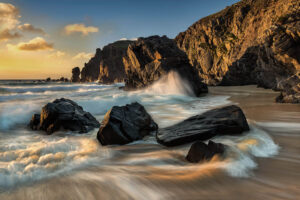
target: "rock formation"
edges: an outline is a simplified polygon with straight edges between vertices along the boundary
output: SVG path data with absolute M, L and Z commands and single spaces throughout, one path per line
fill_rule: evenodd
M 192 163 L 196 163 L 202 161 L 209 160 L 215 155 L 222 155 L 225 151 L 225 147 L 224 145 L 220 143 L 216 143 L 210 140 L 207 145 L 204 142 L 198 141 L 192 144 L 188 153 L 186 157 L 186 160 Z
M 88 63 L 85 63 L 85 65 L 82 69 L 81 74 L 81 82 L 93 82 L 98 80 L 100 82 L 110 84 L 108 83 L 120 82 L 124 81 L 125 77 L 125 72 L 123 63 L 121 58 L 126 54 L 127 46 L 134 41 L 129 41 L 117 41 L 108 45 L 104 46 L 102 50 L 98 48 L 94 56 L 90 59 Z
M 94 128 L 98 128 L 100 125 L 98 121 L 88 112 L 85 112 L 81 106 L 74 102 L 68 99 L 60 98 L 62 99 L 57 99 L 51 103 L 49 103 L 42 108 L 41 114 L 35 114 L 33 115 L 29 125 L 33 130 L 43 130 L 47 132 L 47 134 L 51 134 L 56 131 L 62 128 L 73 131 L 77 131 L 80 133 L 85 133 L 89 131 Z
M 99 130 L 97 136 L 97 138 L 102 145 L 119 144 L 126 144 L 138 140 L 142 139 L 144 136 L 148 135 L 152 132 L 157 130 L 158 128 L 157 124 L 153 121 L 152 117 L 148 114 L 144 107 L 138 103 L 134 103 L 124 106 L 115 106 L 110 110 L 106 114 L 102 122 Z
M 72 73 L 71 82 L 79 82 L 80 80 L 80 68 L 79 67 L 75 67 L 72 69 Z
M 153 36 L 146 38 L 139 38 L 136 42 L 128 46 L 127 55 L 123 59 L 126 74 L 127 78 L 125 84 L 126 89 L 138 88 L 142 88 L 148 86 L 161 77 L 171 71 L 175 71 L 179 73 L 183 79 L 189 82 L 196 96 L 198 96 L 203 93 L 207 92 L 207 87 L 197 75 L 197 71 L 189 64 L 189 61 L 185 53 L 177 47 L 175 42 L 165 36 L 161 37 L 157 36 Z
M 232 105 L 221 108 L 214 109 L 206 112 L 202 114 L 191 117 L 179 123 L 169 127 L 163 128 L 158 130 L 156 137 L 158 142 L 166 146 L 174 146 L 184 144 L 195 141 L 199 140 L 203 141 L 209 139 L 218 135 L 233 135 L 240 134 L 245 131 L 249 131 L 249 127 L 247 121 L 243 112 L 238 106 Z
M 285 88 L 279 87 L 278 83 L 288 79 L 296 74 L 300 71 L 300 2 L 296 0 L 243 0 L 217 13 L 204 18 L 198 21 L 191 26 L 184 32 L 180 33 L 175 39 L 179 48 L 186 52 L 191 64 L 198 70 L 198 74 L 208 85 L 239 85 L 256 84 L 261 87 L 270 88 L 283 91 L 283 95 L 287 94 L 289 96 L 287 102 L 299 102 L 299 93 L 295 89 L 293 93 L 288 92 L 289 88 Z

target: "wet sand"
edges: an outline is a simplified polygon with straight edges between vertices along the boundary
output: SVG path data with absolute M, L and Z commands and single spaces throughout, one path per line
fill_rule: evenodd
M 278 93 L 253 86 L 245 86 L 241 87 L 216 87 L 210 88 L 210 95 L 229 95 L 232 102 L 239 105 L 243 110 L 249 122 L 266 131 L 280 148 L 278 155 L 270 158 L 255 158 L 258 167 L 251 172 L 250 176 L 242 178 L 232 177 L 223 171 L 213 167 L 219 162 L 217 158 L 213 161 L 202 165 L 187 165 L 183 159 L 190 145 L 167 149 L 155 143 L 108 147 L 113 149 L 113 159 L 106 161 L 105 165 L 81 170 L 58 177 L 51 178 L 46 180 L 1 192 L 0 199 L 128 199 L 247 199 L 251 200 L 256 199 L 299 199 L 300 193 L 300 105 L 284 104 L 278 104 L 273 101 Z M 153 159 L 143 163 L 143 160 L 147 156 Z M 162 165 L 165 167 L 153 167 L 153 162 L 158 166 Z M 123 164 L 125 159 L 127 164 Z

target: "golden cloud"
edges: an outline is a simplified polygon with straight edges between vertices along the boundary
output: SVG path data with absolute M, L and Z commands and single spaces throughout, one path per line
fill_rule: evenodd
M 6 41 L 12 39 L 14 39 L 22 37 L 22 35 L 16 32 L 17 33 L 12 33 L 7 29 L 1 32 L 0 33 L 0 41 Z
M 89 59 L 95 55 L 92 53 L 88 53 L 82 52 L 80 53 L 79 53 L 72 58 L 73 60 L 80 59 Z
M 86 26 L 83 24 L 70 24 L 66 26 L 65 25 L 64 30 L 65 34 L 70 35 L 74 33 L 80 33 L 84 36 L 86 36 L 90 33 L 95 33 L 99 31 L 100 30 L 96 27 L 90 26 Z
M 8 45 L 8 47 L 14 47 L 19 50 L 30 51 L 48 50 L 52 50 L 53 49 L 53 45 L 52 43 L 48 43 L 41 37 L 37 37 L 27 42 L 22 42 L 16 45 L 17 46 L 12 45 Z
M 28 32 L 36 33 L 41 34 L 45 34 L 45 31 L 43 29 L 34 27 L 33 25 L 26 23 L 27 24 L 19 25 L 18 27 L 21 31 Z
M 14 29 L 19 22 L 18 18 L 19 19 L 20 18 L 19 11 L 14 5 L 7 3 L 0 3 L 0 32 L 2 32 L 6 30 L 10 30 Z

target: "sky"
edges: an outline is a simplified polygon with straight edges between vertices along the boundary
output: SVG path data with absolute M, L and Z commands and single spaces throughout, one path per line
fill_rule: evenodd
M 237 2 L 237 0 L 141 0 L 31 0 L 0 0 L 0 79 L 43 79 L 48 77 L 55 78 L 65 77 L 70 78 L 71 74 L 71 69 L 76 66 L 83 67 L 85 63 L 93 56 L 96 48 L 100 48 L 117 40 L 128 39 L 134 40 L 139 37 L 145 37 L 153 35 L 166 35 L 170 38 L 174 38 L 180 32 L 185 31 L 188 27 L 201 18 L 219 11 Z

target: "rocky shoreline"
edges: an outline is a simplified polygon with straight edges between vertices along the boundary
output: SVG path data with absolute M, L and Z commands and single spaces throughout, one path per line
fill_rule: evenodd
M 275 101 L 283 103 L 300 103 L 300 97 L 300 47 L 300 16 L 300 2 L 293 0 L 270 0 L 243 0 L 217 13 L 201 19 L 188 28 L 185 32 L 179 33 L 173 41 L 165 36 L 152 36 L 145 38 L 140 38 L 136 41 L 118 41 L 108 45 L 102 49 L 97 49 L 95 55 L 81 70 L 77 67 L 72 70 L 72 82 L 96 82 L 108 84 L 124 80 L 126 84 L 125 89 L 135 89 L 145 87 L 157 80 L 170 71 L 177 71 L 191 85 L 196 96 L 207 91 L 207 85 L 239 86 L 255 84 L 260 87 L 281 91 L 281 95 Z

